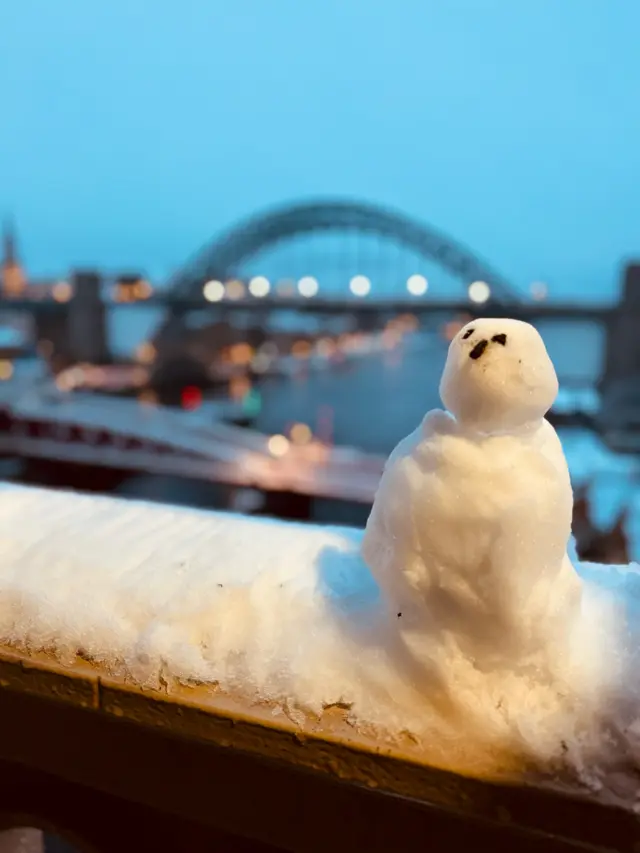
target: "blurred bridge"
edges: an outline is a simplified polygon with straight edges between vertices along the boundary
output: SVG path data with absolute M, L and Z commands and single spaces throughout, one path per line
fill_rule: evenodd
M 590 319 L 607 322 L 614 311 L 611 306 L 548 303 L 529 300 L 477 254 L 451 238 L 400 213 L 389 211 L 371 204 L 329 200 L 284 206 L 253 216 L 216 237 L 170 277 L 165 286 L 154 290 L 143 277 L 125 276 L 135 297 L 126 300 L 127 307 L 158 305 L 172 317 L 203 309 L 227 316 L 249 311 L 262 316 L 276 310 L 291 310 L 323 316 L 350 314 L 372 329 L 383 315 L 406 312 L 422 315 L 464 312 L 506 314 L 530 320 L 548 317 Z M 0 300 L 0 307 L 39 315 L 94 312 L 92 340 L 99 337 L 95 317 L 117 290 L 118 277 L 84 273 L 53 287 L 50 294 Z M 93 325 L 77 321 L 71 326 Z M 289 256 L 278 257 L 285 248 Z
M 428 280 L 424 273 L 425 267 L 434 263 L 467 287 L 477 282 L 485 284 L 480 293 L 497 302 L 514 303 L 521 301 L 517 290 L 485 262 L 467 248 L 448 237 L 403 215 L 370 204 L 331 200 L 289 205 L 260 214 L 240 223 L 212 241 L 170 279 L 169 289 L 174 302 L 224 294 L 213 282 L 244 282 L 248 263 L 264 257 L 270 250 L 301 238 L 339 234 L 341 243 L 325 253 L 337 258 L 341 277 L 324 296 L 326 301 L 357 303 L 380 286 L 386 299 L 392 300 L 409 295 L 422 298 L 428 291 Z M 304 276 L 295 275 L 292 262 L 284 275 L 296 288 L 298 295 L 311 300 L 324 291 L 314 272 L 321 259 L 312 260 L 305 251 L 299 259 Z M 269 278 L 262 275 L 253 277 L 254 287 L 249 289 L 249 295 L 266 298 L 271 290 Z M 390 258 L 383 257 L 381 244 L 408 251 L 408 258 L 398 251 Z M 380 284 L 368 276 L 372 272 L 377 275 Z M 242 291 L 237 286 L 234 293 L 239 297 Z
M 126 400 L 111 400 L 80 394 L 65 395 L 52 388 L 44 392 L 19 395 L 7 392 L 0 397 L 0 454 L 141 473 L 164 474 L 257 489 L 268 492 L 290 492 L 311 497 L 322 497 L 371 504 L 385 461 L 347 448 L 329 448 L 317 442 L 297 446 L 282 436 L 268 436 L 219 421 L 204 423 L 179 412 Z

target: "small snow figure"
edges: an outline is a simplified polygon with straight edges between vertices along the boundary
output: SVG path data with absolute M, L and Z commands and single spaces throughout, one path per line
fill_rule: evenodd
M 572 492 L 565 458 L 555 430 L 544 417 L 558 393 L 558 379 L 541 337 L 530 324 L 510 319 L 479 319 L 467 324 L 451 342 L 440 386 L 440 396 L 448 411 L 431 410 L 418 428 L 400 443 L 387 461 L 363 540 L 363 555 L 380 586 L 399 630 L 416 638 L 427 638 L 434 655 L 442 661 L 459 654 L 483 671 L 536 663 L 563 656 L 564 641 L 580 608 L 581 582 L 567 554 L 572 514 Z

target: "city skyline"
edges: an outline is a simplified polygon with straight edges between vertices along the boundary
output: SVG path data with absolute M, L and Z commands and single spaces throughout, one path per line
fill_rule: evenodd
M 516 9 L 504 0 L 459 0 L 445 4 L 401 0 L 391 9 L 377 0 L 298 5 L 288 0 L 240 0 L 232 9 L 199 1 L 157 3 L 152 18 L 143 2 L 117 0 L 102 10 L 71 0 L 54 6 L 37 0 L 0 14 L 0 62 L 9 132 L 0 138 L 0 214 L 14 217 L 21 256 L 32 275 L 56 275 L 75 265 L 141 269 L 154 278 L 164 278 L 211 237 L 245 217 L 283 202 L 334 195 L 396 208 L 467 245 L 520 287 L 541 279 L 562 296 L 613 297 L 623 261 L 640 253 L 635 195 L 640 184 L 640 159 L 636 144 L 640 119 L 631 106 L 640 81 L 640 60 L 633 52 L 640 10 L 623 0 L 604 7 L 596 0 L 568 0 L 563 4 L 522 2 Z

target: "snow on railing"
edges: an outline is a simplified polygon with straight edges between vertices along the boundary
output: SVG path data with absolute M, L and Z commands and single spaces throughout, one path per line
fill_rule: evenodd
M 383 473 L 366 531 L 288 524 L 278 521 L 7 486 L 0 488 L 0 642 L 27 653 L 45 650 L 72 664 L 79 655 L 103 670 L 150 688 L 203 685 L 265 707 L 303 727 L 333 706 L 343 709 L 351 727 L 389 749 L 408 738 L 431 763 L 473 775 L 499 776 L 507 765 L 532 768 L 618 799 L 623 776 L 626 806 L 637 806 L 634 778 L 640 753 L 640 696 L 636 674 L 640 575 L 638 567 L 579 566 L 570 545 L 572 498 L 568 469 L 557 434 L 544 418 L 558 390 L 555 372 L 537 332 L 527 324 L 504 320 L 475 320 L 453 338 L 440 392 L 449 412 L 435 411 L 392 453 Z
M 207 684 L 253 701 L 270 703 L 274 711 L 297 722 L 320 715 L 329 706 L 345 707 L 352 725 L 390 744 L 409 736 L 433 763 L 468 773 L 497 774 L 506 754 L 576 772 L 585 754 L 592 756 L 588 775 L 580 770 L 582 783 L 606 775 L 594 761 L 603 723 L 602 703 L 612 706 L 611 681 L 606 697 L 583 664 L 604 635 L 596 599 L 585 602 L 589 633 L 576 634 L 576 665 L 583 674 L 561 682 L 527 667 L 480 672 L 471 660 L 439 657 L 440 668 L 434 668 L 435 655 L 419 635 L 399 630 L 405 616 L 387 611 L 386 603 L 360 554 L 362 531 L 291 524 L 277 521 L 5 485 L 0 488 L 0 642 L 22 651 L 52 651 L 64 662 L 73 662 L 78 654 L 108 671 L 152 688 L 164 683 Z M 640 583 L 636 570 L 613 571 L 590 567 L 588 577 L 628 591 Z

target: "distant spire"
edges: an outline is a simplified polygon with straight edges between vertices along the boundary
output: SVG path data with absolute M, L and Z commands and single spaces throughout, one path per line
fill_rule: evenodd
M 3 225 L 3 266 L 6 267 L 17 265 L 17 257 L 14 222 L 11 217 L 5 217 Z
M 7 296 L 18 296 L 23 293 L 25 286 L 25 277 L 17 255 L 14 223 L 11 217 L 6 217 L 3 224 L 3 233 L 2 237 L 3 249 L 3 256 L 0 262 L 0 267 L 2 282 L 2 291 Z

